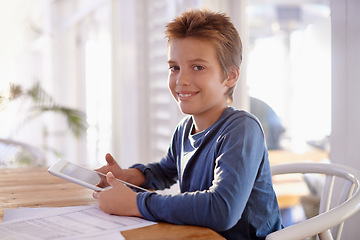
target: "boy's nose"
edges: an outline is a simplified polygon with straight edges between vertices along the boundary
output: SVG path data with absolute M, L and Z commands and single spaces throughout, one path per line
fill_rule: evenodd
M 190 81 L 189 75 L 186 71 L 182 70 L 181 69 L 178 75 L 176 84 L 177 83 L 179 85 L 189 85 Z

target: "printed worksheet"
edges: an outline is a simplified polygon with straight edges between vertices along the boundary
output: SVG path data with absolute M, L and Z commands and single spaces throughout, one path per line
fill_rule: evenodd
M 111 215 L 107 214 L 102 211 L 95 205 L 91 206 L 85 207 L 84 206 L 68 208 L 56 208 L 49 211 L 36 216 L 7 221 L 0 224 L 0 240 L 10 239 L 14 240 L 18 239 L 25 240 L 34 240 L 32 239 L 42 240 L 59 239 L 57 240 L 74 239 L 87 239 L 93 236 L 95 240 L 97 236 L 103 238 L 108 235 L 112 235 L 117 233 L 121 236 L 120 231 L 132 229 L 151 225 L 156 223 L 141 218 L 133 217 L 127 217 Z

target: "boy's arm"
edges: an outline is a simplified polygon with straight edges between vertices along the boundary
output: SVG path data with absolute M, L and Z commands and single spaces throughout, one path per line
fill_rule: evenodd
M 212 185 L 208 190 L 183 193 L 171 196 L 164 196 L 153 193 L 139 193 L 137 196 L 137 205 L 142 216 L 150 220 L 161 220 L 176 224 L 184 224 L 197 225 L 209 227 L 217 231 L 223 231 L 228 229 L 235 225 L 240 219 L 252 193 L 253 189 L 261 189 L 258 191 L 269 191 L 268 198 L 272 200 L 272 192 L 271 177 L 267 162 L 263 162 L 265 150 L 263 135 L 260 127 L 254 121 L 247 130 L 246 136 L 242 139 L 237 135 L 227 136 L 221 146 L 227 145 L 227 149 L 221 152 L 216 160 L 216 166 L 214 170 L 214 178 L 212 181 Z M 265 165 L 265 180 L 269 182 L 256 183 L 257 176 Z M 235 139 L 240 139 L 235 144 L 229 143 Z M 227 143 L 230 138 L 234 139 Z M 202 173 L 200 168 L 198 174 Z M 261 209 L 262 205 L 257 207 Z M 255 184 L 262 184 L 258 186 Z
M 131 183 L 135 185 L 139 186 L 143 185 L 146 179 L 145 180 L 145 176 L 142 172 L 135 168 L 132 168 L 128 169 L 124 169 L 125 175 L 125 179 L 124 181 Z

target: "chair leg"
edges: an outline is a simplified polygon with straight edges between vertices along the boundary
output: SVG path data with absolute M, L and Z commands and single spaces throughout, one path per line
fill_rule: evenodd
M 327 230 L 319 234 L 319 239 L 322 240 L 334 240 L 331 233 L 330 229 Z

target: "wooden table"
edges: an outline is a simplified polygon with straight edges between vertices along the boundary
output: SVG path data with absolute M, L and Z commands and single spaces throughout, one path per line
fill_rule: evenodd
M 325 159 L 329 159 L 329 155 L 328 153 L 318 149 L 312 148 L 311 148 L 305 152 L 301 153 L 291 152 L 293 151 L 287 150 L 269 150 L 269 160 L 271 165 L 286 163 L 301 162 L 320 162 L 324 160 Z
M 31 207 L 59 207 L 89 205 L 96 204 L 96 200 L 92 198 L 92 190 L 87 189 L 49 174 L 45 168 L 20 168 L 16 169 L 0 169 L 0 220 L 1 222 L 6 208 Z M 158 224 L 150 226 L 121 232 L 126 239 L 225 239 L 211 229 L 195 226 L 185 226 L 169 224 L 170 223 L 159 222 Z

